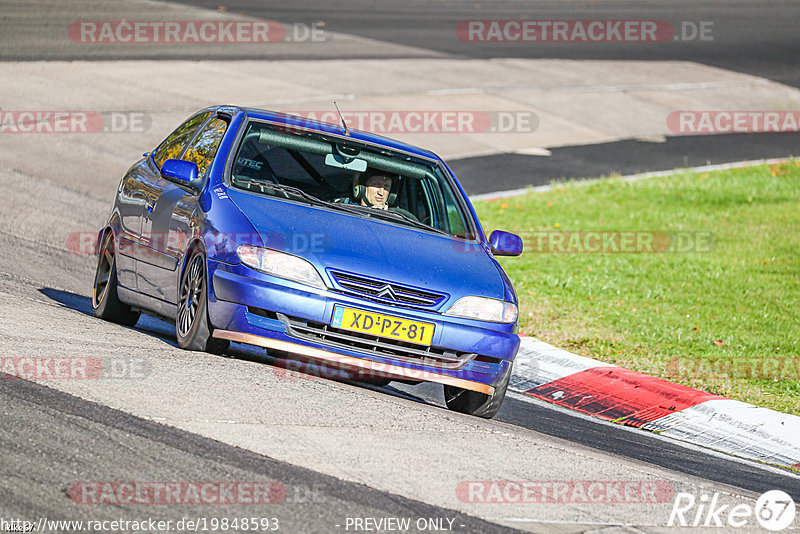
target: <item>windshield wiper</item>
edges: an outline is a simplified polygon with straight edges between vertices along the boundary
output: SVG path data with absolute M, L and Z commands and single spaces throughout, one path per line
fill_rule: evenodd
M 388 210 L 369 209 L 373 210 L 370 213 L 378 217 L 382 217 L 386 218 L 395 219 L 399 218 L 408 223 L 416 227 L 437 233 L 444 235 L 451 236 L 447 231 L 432 227 L 426 224 L 413 219 L 409 217 L 401 212 Z
M 360 216 L 371 217 L 371 213 L 367 210 L 356 206 L 358 205 L 343 203 L 345 202 L 332 202 L 328 204 L 331 205 L 330 206 L 340 210 Z
M 243 185 L 248 186 L 254 186 L 259 188 L 262 193 L 264 188 L 271 188 L 276 184 L 272 182 L 266 182 L 262 180 L 258 180 L 251 178 L 243 178 L 235 176 L 232 176 L 232 181 L 237 182 Z
M 265 189 L 270 189 L 274 191 L 280 191 L 285 193 L 289 193 L 308 201 L 309 203 L 319 205 L 331 205 L 327 202 L 298 188 L 283 184 L 266 182 L 250 178 L 231 177 L 233 181 L 251 186 L 257 186 L 263 194 Z
M 325 201 L 298 188 L 284 184 L 272 183 L 249 178 L 232 177 L 232 180 L 246 185 L 258 187 L 263 194 L 265 189 L 270 189 L 296 195 L 301 198 L 307 200 L 310 204 L 323 206 L 332 208 L 362 216 L 370 216 L 369 212 L 344 203 L 337 203 Z

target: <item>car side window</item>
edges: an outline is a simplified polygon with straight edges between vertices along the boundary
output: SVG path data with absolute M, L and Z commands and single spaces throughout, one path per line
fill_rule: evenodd
M 227 122 L 218 117 L 209 121 L 203 128 L 191 144 L 184 155 L 181 159 L 196 163 L 198 167 L 198 177 L 203 177 L 214 158 L 228 126 Z
M 161 144 L 154 153 L 153 158 L 158 168 L 168 159 L 175 159 L 179 158 L 185 147 L 200 127 L 213 112 L 209 111 L 208 112 L 200 113 L 190 118 L 180 126 L 166 139 Z

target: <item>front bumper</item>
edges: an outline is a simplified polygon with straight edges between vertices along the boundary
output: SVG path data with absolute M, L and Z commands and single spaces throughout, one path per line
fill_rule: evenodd
M 367 359 L 340 354 L 326 350 L 251 334 L 215 329 L 212 334 L 213 337 L 272 349 L 285 351 L 334 364 L 338 369 L 367 371 L 371 375 L 398 380 L 412 380 L 439 383 L 479 392 L 488 395 L 493 395 L 495 390 L 493 386 L 477 382 L 418 369 L 412 369 L 407 366 L 382 363 Z
M 337 292 L 320 290 L 260 273 L 243 266 L 210 261 L 209 313 L 215 337 L 288 352 L 334 364 L 344 369 L 397 380 L 435 382 L 491 395 L 504 372 L 511 366 L 519 345 L 519 340 L 512 325 L 495 325 L 502 330 L 489 329 L 485 323 L 449 317 L 430 311 L 392 308 Z M 402 317 L 407 319 L 434 323 L 436 328 L 432 345 L 465 355 L 462 363 L 438 365 L 366 350 L 362 347 L 350 347 L 322 339 L 316 340 L 297 335 L 288 325 L 286 316 L 328 325 L 336 304 Z

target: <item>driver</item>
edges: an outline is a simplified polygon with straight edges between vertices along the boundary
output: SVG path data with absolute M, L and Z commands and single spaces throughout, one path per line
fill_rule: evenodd
M 352 193 L 354 197 L 343 199 L 344 203 L 357 204 L 375 209 L 386 210 L 401 214 L 415 221 L 419 220 L 410 212 L 394 205 L 397 193 L 392 193 L 393 187 L 397 185 L 394 181 L 400 178 L 396 175 L 392 175 L 382 171 L 372 169 L 363 174 L 354 176 Z
M 388 200 L 389 194 L 392 188 L 393 178 L 387 174 L 372 173 L 367 176 L 363 183 L 365 188 L 360 200 L 361 205 L 372 207 L 378 209 L 388 210 Z

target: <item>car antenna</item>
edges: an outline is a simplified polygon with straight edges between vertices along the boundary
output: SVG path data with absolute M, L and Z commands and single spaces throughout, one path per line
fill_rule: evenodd
M 349 130 L 343 117 L 340 110 L 339 109 L 337 104 L 336 101 L 333 101 L 334 105 L 335 106 L 340 118 L 342 125 L 344 129 L 344 133 L 349 136 Z

